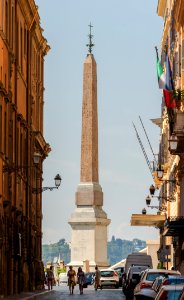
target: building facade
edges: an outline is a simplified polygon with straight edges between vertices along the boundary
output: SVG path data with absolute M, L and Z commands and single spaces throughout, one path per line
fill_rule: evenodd
M 43 110 L 44 102 L 43 97 L 44 87 L 43 83 L 44 79 L 44 57 L 47 53 L 49 49 L 46 39 L 43 37 L 38 10 L 34 0 L 0 0 L 0 283 L 0 297 L 19 293 L 22 291 L 28 291 L 43 288 L 43 267 L 41 253 L 42 225 L 42 197 L 40 192 L 42 184 L 42 163 L 50 151 L 50 146 L 46 142 L 43 135 Z
M 165 105 L 162 110 L 162 125 L 161 130 L 160 153 L 161 163 L 165 171 L 164 176 L 168 179 L 173 180 L 173 183 L 165 184 L 164 189 L 168 196 L 172 196 L 175 201 L 167 203 L 167 216 L 161 234 L 161 238 L 165 244 L 172 243 L 172 253 L 171 257 L 173 266 L 179 270 L 184 274 L 184 174 L 183 170 L 184 160 L 184 108 L 183 104 L 184 70 L 184 31 L 183 27 L 184 23 L 184 3 L 180 0 L 172 1 L 170 0 L 164 1 L 159 0 L 158 3 L 158 7 L 157 11 L 158 15 L 162 17 L 164 21 L 163 31 L 161 45 L 161 61 L 167 75 L 168 62 L 167 59 L 169 59 L 171 69 L 172 91 L 172 108 L 167 106 L 165 96 L 163 99 Z M 175 141 L 176 145 L 172 149 L 171 141 Z
M 154 178 L 154 188 L 158 190 L 158 211 L 156 215 L 132 215 L 131 225 L 139 226 L 156 226 L 160 232 L 160 247 L 158 251 L 158 257 L 160 261 L 160 266 L 164 266 L 167 268 L 174 267 L 184 274 L 184 101 L 184 17 L 184 2 L 181 0 L 158 0 L 157 15 L 163 18 L 163 29 L 159 55 L 161 64 L 165 75 L 165 86 L 161 92 L 162 103 L 161 108 L 161 114 L 159 119 L 160 133 L 159 153 L 157 169 L 153 174 Z

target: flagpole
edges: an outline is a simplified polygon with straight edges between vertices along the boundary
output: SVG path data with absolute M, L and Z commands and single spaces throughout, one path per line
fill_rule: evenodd
M 158 61 L 159 58 L 158 53 L 158 49 L 156 45 L 155 47 L 157 59 Z

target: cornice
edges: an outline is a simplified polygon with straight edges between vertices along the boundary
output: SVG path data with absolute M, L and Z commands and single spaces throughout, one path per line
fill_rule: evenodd
M 36 142 L 39 146 L 39 147 L 42 151 L 42 153 L 44 157 L 48 156 L 49 152 L 51 151 L 51 147 L 50 146 L 45 140 L 41 132 L 39 131 L 33 131 L 33 135 L 35 138 Z
M 157 11 L 158 16 L 164 17 L 166 8 L 167 0 L 158 0 Z
M 49 52 L 50 47 L 47 43 L 47 41 L 44 37 L 43 34 L 43 30 L 40 24 L 40 18 L 38 8 L 38 6 L 36 5 L 34 0 L 29 0 L 31 1 L 25 0 L 19 0 L 18 2 L 23 15 L 26 23 L 27 25 L 27 29 L 33 33 L 34 33 L 35 41 L 38 47 L 42 52 L 43 55 L 47 54 L 48 50 Z
M 183 27 L 184 25 L 184 4 L 182 0 L 178 0 L 176 3 L 174 17 L 177 31 L 179 31 L 180 27 Z

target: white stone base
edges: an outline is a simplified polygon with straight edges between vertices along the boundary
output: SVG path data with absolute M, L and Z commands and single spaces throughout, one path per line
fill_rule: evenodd
M 110 219 L 107 219 L 107 214 L 103 211 L 101 207 L 94 207 L 88 206 L 86 207 L 77 207 L 75 211 L 70 218 L 69 223 L 72 227 L 71 248 L 71 262 L 68 264 L 76 267 L 83 266 L 83 261 L 89 261 L 89 267 L 90 271 L 94 271 L 96 264 L 100 268 L 104 268 L 109 266 L 107 258 L 107 227 L 110 223 Z

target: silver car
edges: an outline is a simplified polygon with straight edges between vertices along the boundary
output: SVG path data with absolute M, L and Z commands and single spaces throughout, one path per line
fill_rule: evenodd
M 106 286 L 114 286 L 115 288 L 119 288 L 119 276 L 117 272 L 113 270 L 107 269 L 102 269 L 101 271 L 100 269 L 101 275 L 101 279 L 100 277 L 101 284 L 101 288 L 102 288 Z

